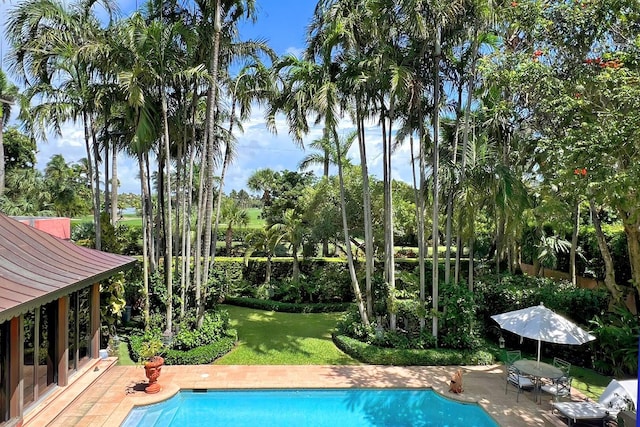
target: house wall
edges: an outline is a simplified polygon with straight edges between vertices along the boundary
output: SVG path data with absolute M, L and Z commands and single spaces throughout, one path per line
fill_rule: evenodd
M 0 414 L 0 426 L 9 426 L 20 425 L 25 413 L 36 406 L 43 395 L 39 395 L 37 400 L 25 408 L 24 400 L 25 372 L 24 357 L 25 330 L 23 316 L 12 318 L 8 323 L 8 333 L 6 338 L 8 342 L 2 343 L 3 348 L 9 350 L 0 354 L 8 373 L 5 386 L 8 414 Z M 74 370 L 69 370 L 69 319 L 70 299 L 69 294 L 57 299 L 57 315 L 55 335 L 56 343 L 57 387 L 65 387 L 69 382 L 69 377 L 74 374 Z M 90 332 L 89 355 L 88 360 L 99 358 L 100 301 L 99 284 L 93 284 L 89 289 L 90 313 Z
M 29 225 L 39 230 L 44 231 L 54 236 L 68 240 L 70 239 L 70 218 L 58 217 L 13 217 L 18 221 Z

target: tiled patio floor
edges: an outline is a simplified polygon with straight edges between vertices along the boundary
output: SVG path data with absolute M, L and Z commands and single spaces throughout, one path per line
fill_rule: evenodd
M 505 395 L 504 367 L 499 365 L 464 368 L 464 393 L 458 396 L 448 392 L 448 383 L 456 367 L 426 367 L 356 366 L 226 366 L 210 365 L 188 366 L 164 366 L 159 380 L 163 388 L 157 395 L 147 395 L 142 390 L 146 380 L 143 367 L 121 366 L 109 366 L 108 361 L 101 361 L 104 371 L 101 376 L 83 384 L 79 381 L 73 384 L 54 401 L 44 403 L 25 418 L 24 426 L 106 426 L 110 427 L 119 426 L 134 406 L 157 402 L 171 397 L 182 388 L 250 389 L 255 388 L 326 388 L 381 387 L 418 388 L 431 387 L 445 396 L 467 402 L 478 402 L 503 427 L 512 427 L 554 425 L 557 417 L 551 416 L 548 395 L 541 405 L 535 403 L 531 393 L 521 394 L 517 403 L 515 388 L 510 386 Z M 72 387 L 85 389 L 75 398 Z M 100 370 L 90 369 L 85 375 L 91 376 Z M 71 397 L 57 401 L 68 392 Z

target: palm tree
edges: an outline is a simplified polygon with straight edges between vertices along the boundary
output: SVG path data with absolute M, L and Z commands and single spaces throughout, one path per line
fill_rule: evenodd
M 8 81 L 5 73 L 0 69 L 0 196 L 4 193 L 5 187 L 5 162 L 3 136 L 4 126 L 9 121 L 12 106 L 18 93 L 17 87 Z
M 261 198 L 264 205 L 270 205 L 270 193 L 274 183 L 276 171 L 275 173 L 273 170 L 266 168 L 268 169 L 260 169 L 255 171 L 249 178 L 247 182 L 247 187 L 251 190 L 255 192 L 262 192 Z
M 262 252 L 267 259 L 266 266 L 266 272 L 264 284 L 269 286 L 271 279 L 272 263 L 272 259 L 275 255 L 276 248 L 285 235 L 278 227 L 267 227 L 253 231 L 247 235 L 246 242 L 248 247 L 244 257 L 246 265 L 254 252 Z
M 376 26 L 371 17 L 375 16 L 367 2 L 347 0 L 325 0 L 318 2 L 309 31 L 309 44 L 306 56 L 313 57 L 319 56 L 333 71 L 331 78 L 338 82 L 341 92 L 343 106 L 353 105 L 352 114 L 356 123 L 363 191 L 363 212 L 364 216 L 366 305 L 367 323 L 369 317 L 373 315 L 373 294 L 372 285 L 374 266 L 373 230 L 371 208 L 371 195 L 369 184 L 364 123 L 367 117 L 366 107 L 373 97 L 371 89 L 377 85 L 368 79 L 370 62 L 368 58 L 370 50 L 369 42 L 375 38 L 368 32 Z
M 94 6 L 101 5 L 110 18 L 117 7 L 108 0 L 97 2 L 81 2 L 67 6 L 55 0 L 32 0 L 22 3 L 10 13 L 7 28 L 7 34 L 12 43 L 11 62 L 13 70 L 21 77 L 26 85 L 25 95 L 27 100 L 38 99 L 42 102 L 31 108 L 28 114 L 30 129 L 45 138 L 47 128 L 60 135 L 61 125 L 68 120 L 78 120 L 83 122 L 85 146 L 91 167 L 94 218 L 97 250 L 101 248 L 100 223 L 100 180 L 98 166 L 100 158 L 96 137 L 96 109 L 94 95 L 91 85 L 96 77 L 96 70 L 88 59 L 78 53 L 84 46 L 102 38 L 105 31 L 94 11 Z M 29 33 L 29 37 L 22 36 Z
M 274 224 L 273 227 L 283 233 L 283 239 L 288 241 L 290 243 L 293 261 L 293 267 L 292 278 L 295 283 L 299 281 L 300 270 L 298 256 L 299 251 L 303 243 L 307 229 L 301 217 L 292 209 L 288 209 L 284 214 L 282 223 Z
M 350 166 L 350 162 L 346 155 L 356 138 L 358 134 L 357 132 L 352 132 L 345 138 L 340 140 L 334 145 L 330 139 L 324 138 L 316 139 L 309 144 L 310 147 L 318 150 L 318 152 L 309 154 L 300 161 L 298 166 L 300 170 L 308 169 L 314 165 L 323 165 L 323 177 L 328 180 L 329 174 L 329 163 L 336 164 L 339 156 L 342 160 L 344 166 Z M 329 253 L 329 243 L 328 239 L 323 239 L 322 246 L 322 256 L 327 257 Z M 337 155 L 335 147 L 340 146 L 341 153 L 340 156 Z
M 302 171 L 310 169 L 314 166 L 319 165 L 323 166 L 323 177 L 329 178 L 329 164 L 337 165 L 337 154 L 335 150 L 335 143 L 330 139 L 320 138 L 311 142 L 308 146 L 318 151 L 310 153 L 301 159 L 298 164 L 298 168 Z M 344 166 L 350 166 L 350 161 L 346 156 L 357 136 L 357 132 L 353 131 L 344 138 L 341 138 L 338 142 L 341 152 L 341 156 Z
M 337 73 L 336 67 L 325 54 L 325 62 L 318 63 L 305 60 L 289 55 L 278 62 L 274 67 L 276 73 L 283 72 L 283 88 L 280 94 L 272 99 L 268 115 L 268 123 L 275 129 L 274 125 L 276 112 L 280 111 L 284 112 L 289 126 L 289 133 L 297 143 L 302 143 L 302 137 L 309 129 L 307 114 L 314 114 L 316 123 L 324 122 L 324 139 L 334 139 L 340 187 L 340 200 L 345 244 L 347 255 L 347 261 L 353 289 L 361 318 L 364 324 L 369 325 L 368 316 L 356 274 L 347 219 L 345 191 L 344 187 L 342 155 L 337 131 L 338 121 L 339 91 L 336 83 Z
M 270 97 L 273 90 L 271 86 L 270 75 L 265 66 L 260 61 L 256 60 L 253 63 L 246 66 L 241 69 L 237 77 L 229 82 L 231 93 L 231 111 L 229 117 L 229 126 L 226 139 L 224 137 L 225 150 L 219 182 L 215 216 L 214 231 L 213 229 L 212 257 L 215 258 L 215 251 L 217 243 L 217 236 L 222 205 L 222 197 L 227 169 L 231 163 L 235 155 L 235 140 L 233 136 L 234 126 L 236 119 L 236 109 L 238 103 L 240 108 L 240 121 L 250 117 L 251 109 L 251 105 L 253 101 L 260 103 L 264 101 Z M 271 56 L 274 55 L 267 46 L 260 46 L 261 49 Z
M 243 209 L 241 209 L 237 202 L 231 199 L 226 199 L 222 204 L 222 221 L 225 222 L 227 227 L 226 232 L 226 250 L 227 256 L 231 256 L 233 229 L 237 226 L 246 226 L 249 222 L 249 217 L 247 211 Z

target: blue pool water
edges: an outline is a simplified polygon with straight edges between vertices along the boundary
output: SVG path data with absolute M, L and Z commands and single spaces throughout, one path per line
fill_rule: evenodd
M 263 426 L 276 427 L 308 426 L 319 427 L 399 427 L 403 426 L 474 427 L 498 427 L 497 423 L 478 405 L 460 403 L 445 398 L 431 390 L 417 389 L 295 389 L 291 390 L 227 390 L 183 391 L 167 401 L 157 404 L 134 408 L 123 423 L 123 427 L 139 427 L 209 426 L 258 427 Z

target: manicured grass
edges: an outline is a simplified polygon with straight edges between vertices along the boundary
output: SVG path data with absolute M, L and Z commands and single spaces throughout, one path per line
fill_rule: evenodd
M 571 366 L 570 374 L 573 378 L 571 386 L 579 390 L 588 397 L 593 400 L 597 401 L 612 378 L 597 373 L 593 370 L 584 368 L 577 366 Z
M 118 347 L 118 365 L 131 366 L 136 364 L 130 357 L 128 349 L 128 343 L 125 341 L 121 341 Z
M 280 313 L 271 311 L 264 311 L 228 305 L 220 306 L 229 312 L 232 326 L 237 329 L 240 342 L 233 351 L 217 360 L 214 364 L 229 365 L 347 365 L 360 363 L 338 350 L 331 340 L 331 333 L 341 315 L 337 313 L 307 314 Z
M 262 210 L 259 208 L 248 208 L 247 211 L 249 219 L 248 227 L 251 228 L 260 228 L 264 226 L 265 225 L 265 221 L 261 218 L 260 217 Z

